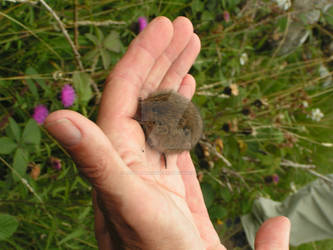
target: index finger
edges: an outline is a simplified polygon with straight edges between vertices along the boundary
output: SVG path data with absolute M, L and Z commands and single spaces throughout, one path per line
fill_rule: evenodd
M 117 64 L 107 79 L 103 93 L 98 118 L 98 123 L 102 128 L 106 128 L 111 121 L 119 118 L 132 117 L 136 111 L 138 99 L 143 84 L 148 74 L 158 58 L 168 46 L 173 35 L 173 27 L 171 21 L 165 17 L 157 17 L 133 40 L 124 56 Z

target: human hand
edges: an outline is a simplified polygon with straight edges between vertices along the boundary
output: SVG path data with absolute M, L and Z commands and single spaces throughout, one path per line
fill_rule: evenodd
M 194 34 L 191 22 L 183 17 L 179 17 L 172 24 L 166 17 L 158 17 L 147 26 L 131 44 L 127 52 L 115 67 L 106 82 L 98 116 L 97 125 L 76 112 L 63 110 L 51 113 L 45 122 L 45 127 L 70 153 L 82 173 L 89 179 L 94 189 L 93 197 L 95 213 L 95 231 L 100 249 L 224 249 L 210 220 L 205 206 L 200 187 L 189 152 L 184 152 L 180 154 L 168 155 L 168 169 L 163 168 L 160 154 L 147 146 L 141 126 L 133 118 L 136 111 L 139 97 L 143 98 L 156 89 L 172 89 L 190 99 L 195 92 L 195 79 L 188 72 L 200 50 L 200 39 Z

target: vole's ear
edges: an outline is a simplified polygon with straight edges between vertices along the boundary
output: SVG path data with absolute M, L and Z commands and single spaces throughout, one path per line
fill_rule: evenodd
M 187 137 L 191 136 L 192 132 L 190 128 L 186 126 L 184 127 L 183 128 L 183 132 L 186 137 Z

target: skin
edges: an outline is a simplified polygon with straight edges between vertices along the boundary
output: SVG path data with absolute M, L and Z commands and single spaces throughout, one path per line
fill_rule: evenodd
M 192 161 L 188 152 L 168 156 L 168 168 L 164 169 L 158 152 L 150 149 L 145 143 L 145 136 L 139 123 L 133 119 L 136 110 L 139 97 L 145 98 L 150 93 L 158 89 L 173 89 L 190 100 L 195 90 L 195 79 L 187 73 L 200 50 L 200 40 L 193 30 L 191 22 L 182 16 L 172 22 L 164 17 L 157 17 L 145 28 L 131 44 L 127 52 L 114 68 L 106 82 L 96 124 L 76 112 L 67 110 L 57 111 L 49 115 L 45 122 L 45 128 L 71 154 L 79 169 L 88 179 L 94 188 L 93 201 L 95 212 L 95 232 L 100 249 L 224 249 L 208 215 Z M 260 250 L 271 249 L 288 250 L 289 222 L 285 217 L 278 217 L 265 222 L 258 232 L 256 240 L 256 249 Z

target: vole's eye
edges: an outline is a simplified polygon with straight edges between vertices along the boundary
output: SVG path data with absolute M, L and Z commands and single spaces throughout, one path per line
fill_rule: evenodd
M 183 130 L 185 136 L 190 136 L 191 132 L 190 128 L 188 127 L 184 127 Z
M 163 125 L 163 123 L 159 123 L 157 127 L 155 127 L 156 131 L 159 135 L 165 135 L 169 133 L 169 130 L 167 125 Z
M 185 126 L 185 119 L 184 118 L 180 118 L 178 122 L 178 125 L 181 127 Z

